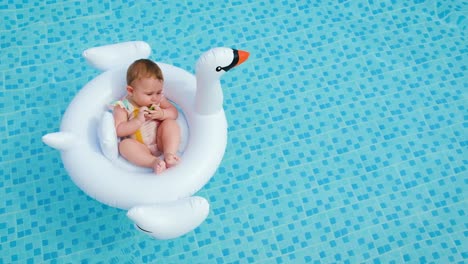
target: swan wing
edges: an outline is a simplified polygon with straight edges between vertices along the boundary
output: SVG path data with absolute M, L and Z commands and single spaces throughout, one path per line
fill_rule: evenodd
M 83 52 L 83 56 L 89 64 L 95 68 L 100 70 L 105 71 L 116 68 L 129 65 L 137 59 L 148 58 L 151 52 L 151 48 L 147 42 L 141 41 L 131 41 L 129 42 L 125 42 L 114 44 L 95 47 L 88 49 Z

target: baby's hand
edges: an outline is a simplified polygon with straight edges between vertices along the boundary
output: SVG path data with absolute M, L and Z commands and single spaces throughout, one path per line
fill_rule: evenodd
M 147 116 L 148 108 L 149 107 L 144 106 L 139 109 L 138 116 L 136 118 L 142 123 L 144 123 L 147 119 L 146 114 Z
M 149 107 L 147 111 L 147 118 L 155 120 L 159 120 L 163 119 L 164 115 L 163 109 L 161 108 L 157 105 L 153 105 Z

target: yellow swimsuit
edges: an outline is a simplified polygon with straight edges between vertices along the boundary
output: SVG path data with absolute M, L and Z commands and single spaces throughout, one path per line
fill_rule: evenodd
M 159 154 L 156 143 L 156 138 L 157 128 L 159 124 L 159 121 L 153 120 L 148 120 L 134 133 L 130 137 L 147 146 L 153 155 L 157 155 Z M 112 110 L 117 105 L 126 110 L 128 114 L 129 120 L 137 117 L 139 113 L 139 109 L 129 102 L 127 98 L 124 98 L 121 100 L 111 103 Z

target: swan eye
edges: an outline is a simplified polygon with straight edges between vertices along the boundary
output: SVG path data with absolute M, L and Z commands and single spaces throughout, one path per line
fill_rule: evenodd
M 226 72 L 230 70 L 232 68 L 236 66 L 239 60 L 239 57 L 238 50 L 233 50 L 233 60 L 228 66 L 224 67 L 218 66 L 216 69 L 217 72 L 224 70 Z

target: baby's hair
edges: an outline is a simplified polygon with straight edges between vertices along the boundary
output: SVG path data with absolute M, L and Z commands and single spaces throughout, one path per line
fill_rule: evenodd
M 127 75 L 126 77 L 127 81 L 127 85 L 131 85 L 133 81 L 143 78 L 155 78 L 159 80 L 164 81 L 163 75 L 161 70 L 159 66 L 154 62 L 148 59 L 139 59 L 132 63 L 129 67 L 127 71 Z

